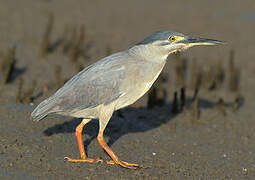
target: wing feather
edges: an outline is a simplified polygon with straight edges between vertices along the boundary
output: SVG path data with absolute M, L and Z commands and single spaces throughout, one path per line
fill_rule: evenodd
M 53 95 L 55 102 L 54 111 L 72 111 L 95 107 L 101 104 L 108 104 L 112 102 L 120 96 L 121 96 L 123 92 L 121 92 L 120 87 L 126 75 L 125 70 L 125 66 L 122 65 L 125 59 L 122 53 L 116 53 L 99 61 L 96 63 L 88 67 L 76 75 L 71 79 L 60 89 Z

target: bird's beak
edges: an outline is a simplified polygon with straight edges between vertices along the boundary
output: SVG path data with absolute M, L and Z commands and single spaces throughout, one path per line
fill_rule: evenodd
M 207 45 L 213 45 L 224 44 L 224 42 L 216 40 L 211 39 L 199 38 L 194 37 L 186 36 L 184 39 L 176 43 L 186 44 L 185 45 L 190 47 L 191 46 Z

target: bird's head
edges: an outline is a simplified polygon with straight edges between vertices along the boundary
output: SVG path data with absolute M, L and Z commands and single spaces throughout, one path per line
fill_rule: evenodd
M 180 33 L 168 31 L 159 31 L 149 36 L 142 41 L 138 43 L 134 46 L 142 49 L 148 49 L 147 56 L 162 57 L 166 58 L 169 54 L 179 51 L 182 51 L 189 48 L 193 46 L 208 45 L 212 45 L 223 44 L 223 42 L 216 40 L 211 39 L 199 38 L 188 36 L 185 35 Z

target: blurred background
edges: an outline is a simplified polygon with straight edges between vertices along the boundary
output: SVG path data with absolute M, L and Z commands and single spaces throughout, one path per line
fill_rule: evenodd
M 255 0 L 249 0 L 195 0 L 191 1 L 145 0 L 136 1 L 98 0 L 58 0 L 11 0 L 0 2 L 0 121 L 0 177 L 22 179 L 74 177 L 69 173 L 79 173 L 75 177 L 107 177 L 111 179 L 128 178 L 162 178 L 173 177 L 173 179 L 193 178 L 198 179 L 251 179 L 255 178 L 254 139 L 255 115 L 254 110 L 255 40 L 254 36 L 255 22 Z M 196 47 L 176 55 L 170 55 L 162 74 L 150 92 L 129 108 L 119 111 L 113 119 L 106 133 L 113 148 L 120 157 L 139 161 L 149 167 L 135 172 L 105 165 L 73 164 L 63 163 L 63 157 L 70 154 L 79 156 L 73 132 L 79 120 L 66 117 L 52 116 L 37 124 L 29 121 L 30 113 L 37 104 L 52 94 L 70 78 L 84 68 L 102 58 L 113 53 L 124 50 L 156 31 L 168 30 L 194 36 L 215 39 L 226 42 L 224 46 L 206 47 Z M 91 139 L 89 150 L 90 155 L 106 156 L 96 144 L 97 123 L 92 123 L 85 137 Z M 157 157 L 151 154 L 156 153 Z

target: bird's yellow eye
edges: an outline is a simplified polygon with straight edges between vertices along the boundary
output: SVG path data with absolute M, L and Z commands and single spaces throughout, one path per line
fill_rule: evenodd
M 173 42 L 177 39 L 173 36 L 170 36 L 169 39 L 172 43 Z

